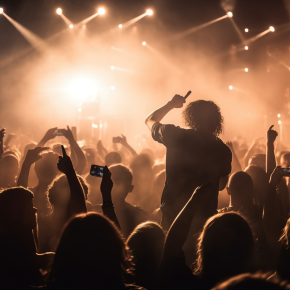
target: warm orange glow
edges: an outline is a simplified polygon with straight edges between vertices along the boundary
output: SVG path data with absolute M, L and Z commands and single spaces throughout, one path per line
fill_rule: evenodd
M 250 48 L 247 46 L 245 46 L 245 50 L 248 50 Z
M 233 17 L 233 13 L 229 11 L 228 13 L 227 11 L 227 15 L 230 19 L 231 18 Z
M 100 15 L 104 15 L 106 11 L 105 10 L 104 8 L 100 8 L 99 7 L 98 12 Z
M 62 9 L 60 8 L 59 7 L 56 11 L 57 14 L 60 15 L 62 14 Z
M 149 8 L 146 12 L 146 14 L 150 16 L 153 15 L 153 11 L 150 9 Z
M 275 28 L 272 26 L 270 26 L 269 29 L 272 33 L 273 32 L 275 31 Z
M 143 46 L 146 46 L 146 42 L 144 40 L 142 43 Z
M 230 85 L 229 88 L 229 90 L 233 90 L 233 86 Z
M 117 26 L 121 29 L 123 26 L 124 25 L 120 24 Z
M 1 15 L 4 11 L 4 9 L 2 8 L 0 8 L 0 13 Z
M 247 28 L 245 28 L 245 32 L 248 33 L 249 31 L 249 29 Z
M 73 29 L 74 25 L 72 24 L 70 24 L 69 27 L 71 29 Z
M 245 72 L 248 72 L 249 71 L 248 68 L 245 68 Z

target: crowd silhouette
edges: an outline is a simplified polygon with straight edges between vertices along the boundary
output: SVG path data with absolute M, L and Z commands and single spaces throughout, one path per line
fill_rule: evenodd
M 290 204 L 289 199 L 290 149 L 276 139 L 278 134 L 271 125 L 264 138 L 259 138 L 248 144 L 242 140 L 232 140 L 224 143 L 219 137 L 223 130 L 223 117 L 220 108 L 213 101 L 197 100 L 190 103 L 184 96 L 176 95 L 163 106 L 155 110 L 144 119 L 151 133 L 153 140 L 164 145 L 164 151 L 149 147 L 132 148 L 124 135 L 115 137 L 113 145 L 106 147 L 100 139 L 96 144 L 90 139 L 80 144 L 69 127 L 65 129 L 50 128 L 39 142 L 0 129 L 0 289 L 220 289 L 289 289 L 290 271 Z M 183 107 L 184 128 L 162 123 L 166 113 Z M 93 164 L 102 166 L 102 178 L 89 173 Z M 217 206 L 223 197 L 222 206 Z

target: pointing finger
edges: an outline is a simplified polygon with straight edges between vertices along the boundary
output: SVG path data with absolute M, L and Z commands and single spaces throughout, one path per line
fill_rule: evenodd
M 67 156 L 65 149 L 63 145 L 61 145 L 63 156 L 63 157 Z

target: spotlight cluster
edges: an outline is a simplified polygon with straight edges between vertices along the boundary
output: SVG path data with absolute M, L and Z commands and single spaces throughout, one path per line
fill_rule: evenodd
M 3 14 L 4 10 L 3 8 L 0 8 L 0 14 Z

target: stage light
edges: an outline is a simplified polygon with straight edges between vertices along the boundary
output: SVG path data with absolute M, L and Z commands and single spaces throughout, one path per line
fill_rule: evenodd
M 113 66 L 111 66 L 111 70 L 114 70 L 116 68 Z
M 282 123 L 282 121 L 280 120 L 278 120 L 278 124 L 281 125 Z
M 72 24 L 70 24 L 69 27 L 71 29 L 73 29 L 74 25 Z
M 149 8 L 146 12 L 146 14 L 150 16 L 153 15 L 153 11 L 150 9 Z
M 93 123 L 92 126 L 94 128 L 98 128 L 98 125 Z
M 248 68 L 245 68 L 245 72 L 248 72 L 249 71 Z
M 4 11 L 4 9 L 2 8 L 0 8 L 0 13 L 1 15 Z
M 146 42 L 144 40 L 142 43 L 143 46 L 146 46 Z
M 111 89 L 114 90 L 115 90 L 115 86 L 112 86 Z
M 249 31 L 249 29 L 247 28 L 245 28 L 245 32 L 248 33 Z
M 280 118 L 281 116 L 281 114 L 278 114 L 277 117 Z
M 60 15 L 62 14 L 62 9 L 60 8 L 59 7 L 56 11 L 57 14 Z
M 229 11 L 228 13 L 227 11 L 227 15 L 230 19 L 231 18 L 233 17 L 233 13 Z
M 229 90 L 233 90 L 233 86 L 230 85 L 229 88 Z
M 273 32 L 275 31 L 275 28 L 272 26 L 270 26 L 269 29 L 272 33 Z
M 80 112 L 83 110 L 80 108 L 77 110 Z
M 100 15 L 104 15 L 105 13 L 105 9 L 104 8 L 100 8 L 99 7 L 98 12 Z
M 120 24 L 117 26 L 121 29 L 123 26 L 124 25 Z
M 247 46 L 245 46 L 245 50 L 248 50 L 250 48 Z

